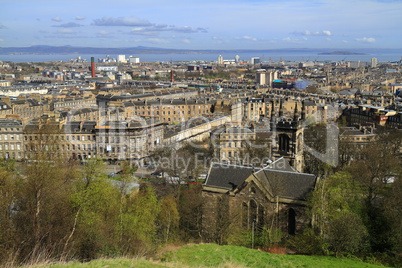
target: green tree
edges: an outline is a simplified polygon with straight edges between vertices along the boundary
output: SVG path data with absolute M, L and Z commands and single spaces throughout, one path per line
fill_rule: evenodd
M 184 189 L 180 192 L 179 201 L 180 225 L 180 229 L 182 233 L 182 239 L 185 241 L 199 241 L 202 237 L 202 212 L 203 204 L 202 189 L 201 185 L 190 185 L 189 187 Z
M 63 239 L 67 236 L 69 226 L 71 218 L 71 211 L 69 208 L 70 192 L 72 183 L 77 175 L 77 169 L 75 163 L 67 161 L 58 151 L 59 140 L 55 138 L 60 132 L 59 125 L 49 121 L 39 124 L 39 128 L 35 129 L 36 140 L 27 144 L 35 149 L 31 154 L 31 158 L 23 166 L 23 170 L 24 176 L 18 181 L 14 205 L 16 212 L 13 220 L 15 225 L 16 243 L 20 250 L 21 257 L 36 258 L 37 253 L 42 254 L 47 251 L 52 256 L 58 256 L 62 250 Z
M 169 195 L 164 197 L 161 201 L 161 209 L 158 216 L 157 220 L 159 232 L 162 240 L 166 243 L 174 238 L 178 231 L 180 217 L 177 206 L 177 201 L 173 195 Z
M 123 252 L 133 254 L 145 253 L 152 249 L 157 229 L 156 220 L 160 210 L 160 205 L 158 201 L 154 190 L 152 186 L 146 184 L 141 186 L 139 191 L 135 195 L 128 197 L 126 206 L 122 216 L 121 227 L 122 240 L 120 241 Z
M 15 169 L 15 160 L 1 159 L 0 162 L 0 231 L 0 266 L 11 257 L 14 245 L 15 233 L 12 220 L 12 214 L 13 214 L 11 209 L 15 201 L 16 187 L 15 182 L 19 179 L 17 173 Z
M 118 252 L 118 246 L 116 240 L 115 227 L 118 220 L 119 206 L 119 190 L 110 183 L 106 178 L 105 174 L 102 170 L 103 162 L 96 159 L 92 159 L 85 163 L 83 177 L 82 179 L 76 181 L 71 200 L 72 208 L 74 212 L 74 221 L 70 226 L 71 231 L 68 237 L 74 246 L 73 253 L 77 255 L 83 260 L 89 260 L 104 255 L 109 255 Z M 69 240 L 68 239 L 64 246 L 63 254 L 68 252 L 66 248 Z
M 310 201 L 313 227 L 321 242 L 321 246 L 322 252 L 327 252 L 331 249 L 336 255 L 346 253 L 355 253 L 364 250 L 365 246 L 364 242 L 367 235 L 367 231 L 361 218 L 363 203 L 361 199 L 361 194 L 359 185 L 354 182 L 351 175 L 345 172 L 338 172 L 328 178 L 323 180 L 318 183 Z M 354 231 L 353 235 L 350 233 L 352 229 Z

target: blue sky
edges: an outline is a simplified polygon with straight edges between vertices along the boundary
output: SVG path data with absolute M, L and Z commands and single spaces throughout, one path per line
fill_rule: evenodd
M 402 48 L 402 0 L 264 0 L 142 0 L 106 0 L 78 0 L 0 0 L 0 47 L 20 47 L 36 45 L 108 47 L 128 47 L 145 46 L 187 49 L 260 49 L 295 48 Z

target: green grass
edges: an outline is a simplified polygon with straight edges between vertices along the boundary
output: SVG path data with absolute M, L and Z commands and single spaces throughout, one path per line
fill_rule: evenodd
M 176 251 L 166 253 L 164 260 L 171 262 L 175 262 L 190 266 L 223 267 L 321 267 L 343 267 L 380 267 L 378 266 L 354 260 L 329 257 L 317 256 L 287 255 L 278 255 L 242 247 L 230 246 L 219 246 L 211 244 L 201 244 L 199 245 L 195 245 L 183 247 Z
M 147 260 L 143 258 L 137 259 L 122 258 L 110 259 L 99 259 L 86 263 L 72 262 L 65 264 L 49 264 L 35 267 L 71 268 L 110 267 L 237 267 L 309 267 L 317 267 L 321 268 L 326 267 L 345 267 L 349 268 L 366 267 L 382 267 L 357 260 L 319 256 L 284 255 L 278 255 L 242 247 L 230 246 L 220 246 L 212 244 L 198 244 L 196 245 L 190 245 L 182 247 L 176 250 L 169 251 L 164 253 L 159 261 Z
M 30 266 L 30 268 L 43 268 L 47 267 L 56 268 L 96 268 L 100 267 L 104 268 L 125 267 L 147 268 L 150 267 L 168 267 L 162 263 L 149 261 L 142 258 L 138 259 L 122 258 L 117 258 L 115 259 L 99 259 L 91 261 L 86 263 L 74 262 L 70 262 L 63 264 L 59 263 L 53 264 L 49 264 Z

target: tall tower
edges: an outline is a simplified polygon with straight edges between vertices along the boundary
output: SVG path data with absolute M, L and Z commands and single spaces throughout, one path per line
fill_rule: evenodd
M 94 57 L 91 57 L 91 77 L 95 77 L 96 76 L 95 73 L 95 66 Z
M 376 68 L 378 63 L 378 62 L 377 58 L 373 57 L 372 59 L 371 57 L 371 68 Z
M 223 59 L 222 55 L 219 55 L 218 58 L 217 63 L 219 64 L 223 64 Z

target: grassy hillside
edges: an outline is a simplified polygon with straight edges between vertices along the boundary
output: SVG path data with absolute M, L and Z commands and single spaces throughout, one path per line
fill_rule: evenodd
M 142 259 L 130 259 L 126 258 L 110 259 L 101 259 L 92 261 L 88 263 L 75 263 L 44 265 L 38 267 L 82 268 L 97 267 L 321 267 L 343 267 L 351 268 L 356 267 L 381 267 L 355 260 L 327 257 L 290 255 L 278 255 L 236 246 L 221 246 L 210 244 L 202 244 L 200 245 L 193 245 L 182 247 L 177 250 L 166 252 L 159 261 L 153 261 Z

